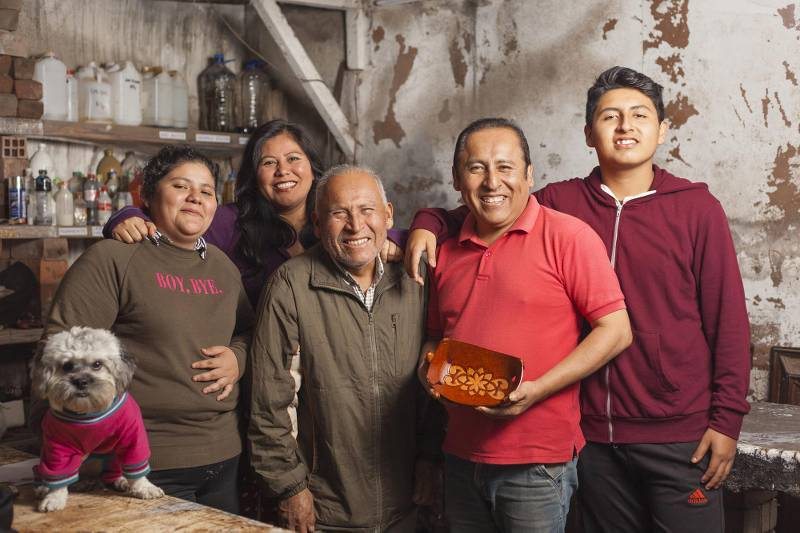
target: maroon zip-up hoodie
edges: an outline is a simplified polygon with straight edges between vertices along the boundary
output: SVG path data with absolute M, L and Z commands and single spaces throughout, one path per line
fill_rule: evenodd
M 656 192 L 620 203 L 601 188 L 600 169 L 596 167 L 589 176 L 551 184 L 534 193 L 541 204 L 579 218 L 594 228 L 605 244 L 624 293 L 634 335 L 633 344 L 581 384 L 582 426 L 586 439 L 593 442 L 642 443 L 688 442 L 700 439 L 708 426 L 737 440 L 743 417 L 750 409 L 746 399 L 750 371 L 749 326 L 742 282 L 725 212 L 704 183 L 694 183 L 654 166 L 654 179 L 650 190 Z M 411 229 L 428 229 L 441 238 L 449 235 L 459 226 L 467 208 L 452 211 L 429 209 L 418 212 Z

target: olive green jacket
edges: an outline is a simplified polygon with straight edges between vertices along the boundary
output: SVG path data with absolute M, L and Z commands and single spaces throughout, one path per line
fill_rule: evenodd
M 253 466 L 271 494 L 284 498 L 309 488 L 314 497 L 318 527 L 325 529 L 381 530 L 406 516 L 413 508 L 412 497 L 415 460 L 423 453 L 435 453 L 441 441 L 442 422 L 435 402 L 429 402 L 415 375 L 424 333 L 424 290 L 406 276 L 400 263 L 387 264 L 375 291 L 372 313 L 365 308 L 320 244 L 288 261 L 272 275 L 262 295 L 251 350 L 252 385 L 251 416 L 248 434 Z M 291 414 L 297 384 L 290 370 L 297 367 L 302 377 L 296 404 L 296 428 Z

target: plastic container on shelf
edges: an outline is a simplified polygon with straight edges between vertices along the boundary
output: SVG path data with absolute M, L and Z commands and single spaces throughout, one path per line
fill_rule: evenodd
M 107 172 L 106 176 L 105 185 L 111 198 L 113 199 L 117 193 L 119 189 L 119 176 L 116 170 L 112 169 Z
M 127 206 L 133 206 L 133 201 L 132 196 L 130 192 L 121 190 L 117 194 L 113 201 L 113 206 L 115 212 Z
M 105 225 L 111 217 L 112 211 L 112 201 L 106 186 L 101 186 L 97 201 L 97 224 L 101 226 Z
M 143 167 L 142 163 L 136 155 L 134 151 L 127 151 L 121 163 L 121 174 L 128 177 L 128 184 L 138 170 L 140 172 Z
M 236 81 L 236 77 L 225 65 L 225 60 L 223 54 L 215 54 L 210 65 L 198 75 L 198 94 L 200 105 L 200 129 L 212 131 L 231 132 L 235 131 L 234 116 L 234 100 Z
M 108 177 L 108 173 L 113 170 L 118 175 L 122 172 L 121 163 L 113 156 L 113 149 L 108 148 L 103 151 L 104 155 L 99 161 L 96 168 L 92 169 L 97 176 L 99 180 L 105 182 Z
M 55 195 L 56 207 L 56 218 L 58 226 L 72 226 L 74 223 L 74 206 L 73 197 L 68 188 L 68 182 L 63 181 L 59 184 L 59 188 Z
M 67 87 L 66 82 L 67 72 L 66 65 L 55 57 L 54 52 L 46 52 L 43 57 L 36 62 L 34 72 L 34 79 L 42 84 L 43 118 L 49 120 L 67 120 Z
M 36 225 L 53 225 L 53 215 L 52 208 L 49 196 L 52 189 L 52 184 L 50 179 L 47 175 L 47 170 L 41 169 L 36 179 L 35 192 L 36 201 L 34 223 Z
M 67 96 L 67 113 L 66 120 L 72 122 L 77 122 L 79 118 L 79 82 L 75 75 L 75 71 L 72 69 L 68 69 L 66 78 Z
M 43 169 L 50 173 L 54 172 L 53 162 L 47 150 L 47 144 L 39 142 L 38 145 L 37 151 L 32 155 L 29 161 L 29 168 L 37 171 Z
M 73 171 L 72 176 L 70 180 L 68 180 L 68 186 L 69 190 L 73 195 L 76 193 L 82 192 L 84 178 L 83 174 L 79 171 Z
M 108 123 L 112 122 L 111 99 L 111 86 L 106 80 L 105 72 L 92 61 L 87 67 L 81 67 L 78 72 L 79 84 L 79 121 Z
M 55 191 L 52 190 L 54 185 L 59 182 L 58 178 L 54 178 L 51 182 L 51 190 L 47 192 L 47 198 L 49 206 L 49 211 L 51 215 L 51 220 L 50 225 L 54 226 L 57 225 L 57 217 L 56 206 Z
M 169 72 L 172 83 L 172 100 L 173 126 L 177 128 L 188 128 L 188 116 L 189 112 L 188 101 L 188 86 L 185 80 L 178 71 L 173 70 Z
M 95 175 L 90 173 L 84 181 L 83 190 L 83 198 L 86 204 L 87 216 L 86 225 L 97 225 L 97 203 L 100 186 Z
M 73 225 L 78 226 L 87 226 L 87 205 L 83 197 L 82 193 L 77 193 L 74 195 L 73 208 Z
M 150 67 L 144 76 L 142 96 L 142 108 L 143 124 L 151 126 L 169 127 L 173 125 L 173 117 L 172 110 L 173 106 L 172 85 L 172 81 L 168 73 L 164 71 L 159 67 Z
M 116 64 L 109 66 L 107 70 L 111 87 L 111 96 L 112 116 L 114 123 L 122 125 L 137 126 L 142 125 L 142 105 L 141 101 L 142 85 L 142 77 L 131 61 L 125 61 L 124 65 Z
M 238 88 L 237 124 L 240 131 L 246 133 L 251 132 L 261 124 L 268 120 L 266 113 L 270 97 L 271 85 L 269 78 L 263 68 L 264 62 L 256 59 L 246 63 L 243 71 L 239 74 L 237 82 Z

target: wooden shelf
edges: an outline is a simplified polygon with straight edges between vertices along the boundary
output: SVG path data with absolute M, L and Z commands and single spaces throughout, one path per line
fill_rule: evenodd
M 42 328 L 21 329 L 11 328 L 7 328 L 3 329 L 0 329 L 0 345 L 27 344 L 38 342 L 41 337 L 43 332 Z
M 11 118 L 0 118 L 0 134 L 25 136 L 38 139 L 90 144 L 107 144 L 128 147 L 144 153 L 155 153 L 162 145 L 184 143 L 198 148 L 212 157 L 229 157 L 241 154 L 249 136 L 233 133 L 209 132 L 192 129 L 180 129 L 139 126 L 125 126 L 113 124 L 35 120 Z
M 0 224 L 0 239 L 24 239 L 55 238 L 62 237 L 76 239 L 97 239 L 102 238 L 102 226 L 75 226 L 71 227 L 51 226 L 36 226 L 20 224 L 11 225 L 9 224 Z

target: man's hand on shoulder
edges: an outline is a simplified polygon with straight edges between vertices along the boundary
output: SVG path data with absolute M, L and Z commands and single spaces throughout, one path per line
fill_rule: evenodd
M 500 406 L 492 408 L 488 407 L 477 407 L 476 410 L 491 417 L 502 418 L 509 418 L 517 416 L 525 411 L 535 403 L 540 400 L 542 396 L 535 381 L 524 381 L 518 388 L 507 397 L 507 401 Z
M 704 434 L 698 446 L 692 455 L 691 460 L 692 463 L 698 463 L 710 450 L 711 456 L 708 467 L 701 478 L 701 482 L 706 484 L 708 490 L 719 488 L 731 472 L 736 453 L 737 445 L 736 440 L 709 427 Z
M 436 236 L 430 231 L 423 229 L 417 229 L 410 232 L 407 241 L 405 253 L 405 268 L 408 275 L 420 285 L 424 285 L 424 279 L 419 269 L 419 264 L 424 252 L 427 257 L 427 262 L 430 267 L 436 267 Z
M 311 532 L 315 531 L 315 524 L 314 501 L 312 493 L 307 488 L 302 491 L 281 501 L 279 505 L 279 513 L 285 524 L 291 530 L 301 533 Z

